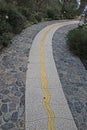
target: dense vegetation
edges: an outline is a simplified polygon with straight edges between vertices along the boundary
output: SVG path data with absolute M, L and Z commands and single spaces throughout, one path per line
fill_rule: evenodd
M 67 36 L 67 42 L 69 49 L 74 55 L 79 56 L 82 61 L 84 64 L 87 70 L 87 25 L 83 25 L 83 26 L 76 28 L 70 31 Z
M 55 2 L 52 0 L 51 1 L 47 0 L 0 0 L 0 46 L 7 46 L 9 42 L 9 41 L 15 33 L 19 33 L 23 28 L 31 24 L 36 23 L 43 21 L 50 20 L 68 18 L 74 18 L 75 14 L 75 4 L 70 4 L 70 6 L 69 7 L 69 3 L 67 1 L 66 6 L 60 4 L 58 0 L 55 0 Z M 73 6 L 74 7 L 72 11 L 71 11 L 70 7 L 71 7 Z M 70 14 L 72 15 L 68 15 L 68 12 L 72 13 Z
M 77 5 L 76 0 L 63 0 L 62 4 L 61 2 L 60 4 L 59 0 L 26 0 L 0 0 L 0 46 L 7 46 L 9 42 L 9 41 L 15 33 L 19 33 L 22 29 L 32 24 L 37 23 L 43 21 L 50 20 L 67 19 L 71 19 L 76 17 L 77 13 L 76 7 Z

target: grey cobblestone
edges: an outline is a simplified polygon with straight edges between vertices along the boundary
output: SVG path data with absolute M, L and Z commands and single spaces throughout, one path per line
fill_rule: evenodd
M 11 114 L 9 113 L 3 115 L 3 119 L 6 123 L 7 122 L 11 119 Z
M 13 112 L 12 114 L 11 121 L 16 122 L 17 122 L 18 118 L 18 112 Z
M 8 105 L 6 104 L 2 104 L 1 106 L 1 110 L 3 113 L 7 113 L 8 111 Z
M 0 107 L 0 130 L 25 130 L 25 91 L 26 75 L 29 52 L 32 44 L 32 42 L 37 33 L 43 28 L 50 24 L 58 22 L 63 22 L 61 21 L 54 21 L 50 22 L 40 23 L 36 25 L 34 25 L 22 31 L 22 33 L 16 36 L 12 39 L 12 44 L 7 48 L 3 50 L 0 54 Z M 79 130 L 83 129 L 86 130 L 87 122 L 87 117 L 86 119 L 87 111 L 87 86 L 86 88 L 87 80 L 87 76 L 85 73 L 84 67 L 82 66 L 80 62 L 78 62 L 78 58 L 77 57 L 75 61 L 72 61 L 75 59 L 69 52 L 66 47 L 65 42 L 65 34 L 68 32 L 66 31 L 72 28 L 71 26 L 68 26 L 61 29 L 55 33 L 53 40 L 54 57 L 57 68 L 62 82 L 63 88 L 65 94 L 74 118 Z M 80 73 L 79 71 L 79 66 L 81 71 Z M 77 102 L 76 106 L 75 102 Z M 71 79 L 75 78 L 74 79 L 74 80 Z M 71 69 L 66 69 L 69 68 Z M 80 114 L 78 113 L 81 112 Z
M 9 130 L 15 126 L 11 123 L 6 123 L 1 126 L 2 130 Z
M 25 91 L 26 75 L 28 59 L 30 49 L 34 38 L 39 31 L 46 26 L 53 23 L 55 23 L 58 21 L 54 21 L 50 22 L 46 22 L 37 24 L 27 28 L 28 29 L 23 30 L 21 34 L 15 36 L 12 40 L 12 44 L 8 47 L 3 50 L 0 54 L 0 107 L 0 130 L 25 130 L 25 120 L 24 122 L 25 116 L 25 111 L 24 113 L 25 107 Z
M 53 52 L 54 58 L 59 76 L 62 84 L 63 90 L 65 95 L 70 108 L 75 121 L 78 128 L 78 130 L 87 130 L 87 105 L 86 107 L 87 99 L 87 70 L 86 72 L 85 68 L 78 57 L 76 57 L 69 52 L 66 42 L 66 35 L 68 31 L 76 27 L 78 25 L 69 25 L 64 27 L 63 27 L 56 31 L 53 38 Z
M 16 104 L 14 103 L 10 103 L 9 106 L 9 112 L 16 110 Z

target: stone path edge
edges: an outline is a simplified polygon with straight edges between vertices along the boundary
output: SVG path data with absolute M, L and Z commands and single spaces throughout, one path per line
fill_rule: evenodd
M 70 108 L 76 124 L 78 129 L 79 130 L 87 130 L 87 72 L 85 68 L 78 57 L 75 56 L 70 53 L 66 43 L 66 36 L 69 30 L 71 30 L 76 27 L 78 26 L 76 25 L 66 25 L 68 26 L 62 27 L 56 31 L 53 37 L 52 45 L 53 47 L 53 54 L 57 70 L 59 74 L 59 75 L 63 90 L 65 95 Z
M 3 50 L 0 54 L 0 129 L 3 130 L 17 130 L 21 129 L 24 130 L 25 128 L 25 91 L 26 75 L 29 52 L 32 44 L 33 39 L 40 30 L 48 25 L 59 22 L 63 22 L 64 20 L 62 21 L 52 21 L 36 24 L 29 27 L 24 30 L 20 34 L 15 36 L 12 40 L 12 44 L 8 47 Z M 17 116 L 14 116 L 15 115 Z

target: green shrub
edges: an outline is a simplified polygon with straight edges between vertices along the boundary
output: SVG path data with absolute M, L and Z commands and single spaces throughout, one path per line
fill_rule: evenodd
M 35 16 L 34 16 L 37 22 L 41 22 L 42 20 L 42 18 L 43 14 L 39 12 L 35 13 Z
M 4 21 L 3 20 L 0 24 L 0 35 L 2 35 L 4 33 L 12 32 L 12 28 L 10 24 Z
M 31 13 L 29 8 L 22 7 L 18 7 L 19 12 L 27 18 L 28 21 L 29 19 L 30 21 Z
M 33 24 L 33 23 L 27 20 L 26 21 L 24 24 L 24 28 L 26 28 Z
M 7 47 L 11 42 L 11 38 L 12 40 L 13 34 L 11 33 L 3 33 L 2 37 L 1 35 L 0 38 L 0 46 L 2 46 Z
M 4 2 L 0 2 L 0 21 L 5 21 L 6 20 L 5 17 L 7 14 L 7 6 L 5 2 L 3 1 Z
M 0 45 L 3 46 L 1 45 L 6 46 L 10 43 L 10 41 L 13 35 L 13 33 L 17 33 L 21 31 L 22 30 L 25 19 L 18 11 L 16 7 L 14 5 L 10 4 L 8 4 L 4 1 L 2 1 L 4 2 L 0 1 Z
M 72 53 L 73 51 L 73 54 L 78 55 L 80 57 L 82 57 L 87 59 L 87 26 L 86 26 L 81 27 L 83 28 L 79 27 L 70 31 L 67 36 L 67 43 L 69 48 Z
M 63 16 L 64 19 L 71 19 L 75 18 L 77 14 L 76 5 L 74 3 L 70 2 L 66 2 L 66 4 L 65 4 L 63 9 L 62 7 L 62 12 L 61 12 Z
M 7 22 L 5 23 L 8 24 L 6 23 L 10 24 L 10 25 L 13 29 L 14 33 L 19 32 L 21 31 L 23 27 L 23 23 L 25 22 L 25 18 L 20 12 L 19 13 L 17 9 L 14 5 L 10 4 L 6 4 L 5 2 L 0 2 L 0 15 L 2 23 L 4 24 L 3 21 Z
M 23 27 L 23 24 L 25 20 L 23 16 L 18 12 L 15 10 L 10 9 L 8 13 L 8 17 L 9 17 L 8 21 L 13 28 L 15 33 L 18 32 L 20 32 Z
M 52 20 L 59 19 L 59 10 L 55 8 L 53 9 L 54 8 L 50 8 L 48 9 L 47 10 L 47 14 L 48 18 L 51 18 Z

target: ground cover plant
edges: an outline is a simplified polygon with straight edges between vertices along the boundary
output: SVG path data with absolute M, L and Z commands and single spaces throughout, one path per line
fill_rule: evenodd
M 69 32 L 67 36 L 67 42 L 69 50 L 75 55 L 79 57 L 80 57 L 80 58 L 85 66 L 87 70 L 87 24 L 82 26 L 81 26 L 74 29 Z

